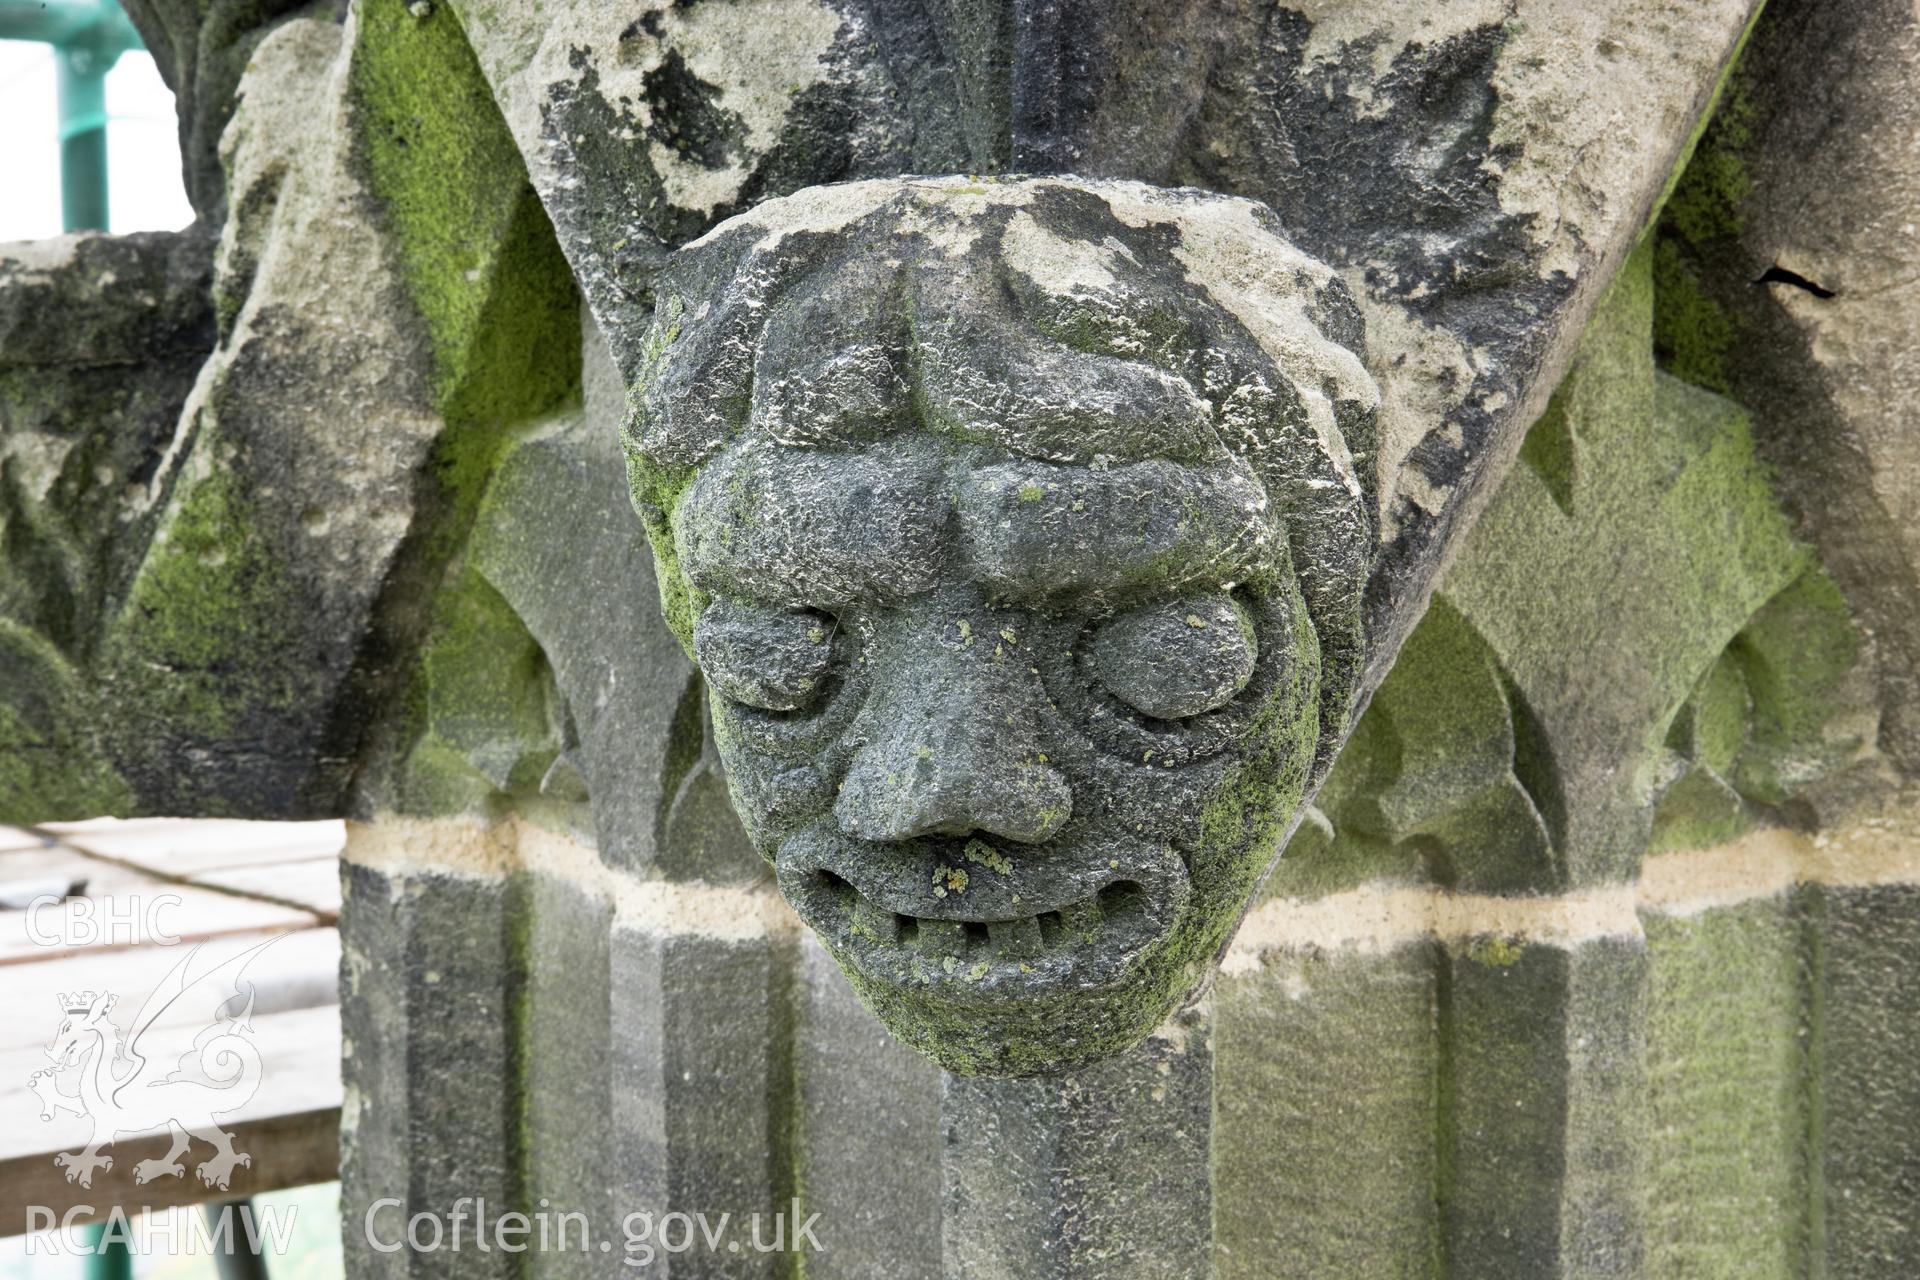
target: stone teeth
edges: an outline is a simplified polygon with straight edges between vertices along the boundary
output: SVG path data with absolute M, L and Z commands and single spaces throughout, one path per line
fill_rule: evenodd
M 850 925 L 853 931 L 886 943 L 898 943 L 901 939 L 903 918 L 881 907 L 862 895 L 854 902 L 850 916 Z
M 1064 906 L 1057 913 L 1067 934 L 1081 941 L 1091 941 L 1097 933 L 1102 921 L 1102 913 L 1097 902 L 1092 898 Z
M 964 927 L 961 922 L 929 919 L 922 918 L 919 922 L 916 945 L 925 953 L 936 958 L 950 955 L 957 957 L 964 956 L 967 942 Z
M 989 922 L 986 927 L 994 954 L 1006 959 L 1023 959 L 1038 956 L 1045 948 L 1040 924 L 1036 916 L 1012 920 Z

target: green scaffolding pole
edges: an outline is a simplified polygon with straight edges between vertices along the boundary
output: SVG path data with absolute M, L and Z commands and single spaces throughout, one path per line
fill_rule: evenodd
M 85 1270 L 86 1280 L 132 1280 L 132 1256 L 130 1247 L 120 1233 L 106 1239 L 108 1223 L 102 1222 L 84 1228 L 85 1237 L 91 1249 Z
M 115 0 L 0 0 L 0 39 L 27 40 L 52 44 L 56 59 L 63 226 L 66 231 L 109 229 L 109 213 L 105 95 L 105 78 L 122 52 L 141 47 L 140 37 Z

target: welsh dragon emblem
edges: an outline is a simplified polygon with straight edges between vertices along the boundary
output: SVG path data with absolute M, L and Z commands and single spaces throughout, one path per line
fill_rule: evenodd
M 117 998 L 113 993 L 85 991 L 59 995 L 62 1024 L 45 1052 L 56 1065 L 32 1073 L 28 1084 L 41 1101 L 43 1122 L 65 1109 L 93 1120 L 92 1134 L 81 1150 L 54 1156 L 69 1181 L 90 1188 L 96 1169 L 112 1170 L 112 1157 L 102 1151 L 118 1138 L 170 1131 L 173 1143 L 164 1157 L 139 1161 L 133 1170 L 136 1183 L 184 1176 L 193 1138 L 212 1146 L 215 1154 L 198 1164 L 197 1175 L 209 1187 L 228 1189 L 234 1168 L 252 1163 L 215 1119 L 247 1104 L 258 1088 L 262 1071 L 260 1054 L 252 1041 L 253 985 L 240 980 L 246 966 L 272 939 L 191 977 L 197 946 L 160 981 L 125 1031 L 111 1019 Z M 142 1051 L 142 1038 L 165 1013 L 189 1009 L 197 998 L 211 1019 L 173 1066 Z

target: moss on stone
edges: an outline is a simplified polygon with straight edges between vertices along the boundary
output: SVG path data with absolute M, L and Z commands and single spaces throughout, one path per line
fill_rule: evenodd
M 350 75 L 358 161 L 395 243 L 399 269 L 432 353 L 432 400 L 446 422 L 429 462 L 413 547 L 426 581 L 440 576 L 418 662 L 397 692 L 392 712 L 405 753 L 385 802 L 410 813 L 441 813 L 483 808 L 512 793 L 534 802 L 542 771 L 560 748 L 549 707 L 551 674 L 525 627 L 479 574 L 458 566 L 459 555 L 500 462 L 526 424 L 578 397 L 581 373 L 580 307 L 571 272 L 453 8 L 442 4 L 417 13 L 401 0 L 355 0 L 357 41 Z
M 1373 879 L 1424 880 L 1488 893 L 1552 886 L 1563 856 L 1628 875 L 1643 850 L 1697 847 L 1733 838 L 1852 761 L 1872 735 L 1858 639 L 1841 596 L 1791 537 L 1744 416 L 1731 402 L 1654 370 L 1647 338 L 1681 316 L 1671 275 L 1686 265 L 1671 237 L 1643 244 L 1598 312 L 1575 364 L 1462 550 L 1318 796 L 1333 838 L 1306 827 L 1269 883 L 1269 893 L 1312 897 Z M 1714 382 L 1732 333 L 1710 308 L 1683 348 L 1692 383 Z M 1583 591 L 1541 594 L 1539 580 L 1583 583 Z
M 1499 936 L 1488 936 L 1474 939 L 1466 949 L 1467 958 L 1479 965 L 1491 968 L 1507 968 L 1518 962 L 1525 951 L 1525 945 L 1517 939 Z
M 1655 244 L 1655 284 L 1657 301 L 1654 332 L 1655 353 L 1663 369 L 1689 383 L 1724 394 L 1731 391 L 1727 359 L 1739 337 L 1737 318 L 1702 289 L 1693 264 L 1677 243 L 1663 236 Z
M 313 674 L 287 661 L 281 639 L 302 626 L 308 604 L 263 535 L 253 498 L 232 471 L 184 479 L 175 491 L 173 505 L 134 580 L 104 657 L 109 689 L 134 740 L 141 727 L 202 738 L 232 737 L 248 711 L 300 708 L 313 694 Z
M 1764 2 L 1756 6 L 1740 36 L 1698 122 L 1682 150 L 1654 211 L 1657 219 L 1671 220 L 1678 231 L 1693 237 L 1738 230 L 1740 223 L 1739 205 L 1752 188 L 1752 181 L 1739 155 L 1751 138 L 1755 100 L 1743 57 L 1765 10 Z
M 1751 720 L 1744 750 L 1730 765 L 1731 777 L 1743 794 L 1765 805 L 1784 805 L 1811 783 L 1845 765 L 1873 741 L 1876 719 L 1874 694 L 1864 668 L 1863 646 L 1849 607 L 1837 584 L 1817 566 L 1800 576 L 1758 612 L 1729 649 L 1740 662 L 1751 703 Z
M 1714 300 L 1699 280 L 1696 253 L 1702 248 L 1737 237 L 1743 226 L 1742 206 L 1754 186 L 1744 155 L 1752 142 L 1755 96 L 1738 60 L 1760 17 L 1757 11 L 1713 97 L 1713 106 L 1687 147 L 1662 199 L 1651 237 L 1655 244 L 1655 283 L 1654 346 L 1659 365 L 1677 377 L 1722 394 L 1731 392 L 1726 359 L 1740 338 L 1737 317 Z
M 77 672 L 44 636 L 0 617 L 0 684 L 8 693 L 0 702 L 0 781 L 0 816 L 13 823 L 28 823 L 127 812 L 132 798 L 122 778 L 92 740 L 87 728 L 97 723 L 97 713 L 81 687 Z
M 401 270 L 433 346 L 435 399 L 450 423 L 504 423 L 532 416 L 567 398 L 578 385 L 577 301 L 569 270 L 452 7 L 437 4 L 422 18 L 401 0 L 362 0 L 355 6 L 359 37 L 351 69 L 360 157 L 399 247 Z
M 425 730 L 406 759 L 398 807 L 403 811 L 432 813 L 481 809 L 497 796 L 535 793 L 561 746 L 550 667 L 538 645 L 505 599 L 475 571 L 464 567 L 435 599 L 433 624 L 420 659 L 425 681 Z
M 1645 1022 L 1648 1182 L 1643 1221 L 1646 1274 L 1741 1279 L 1805 1275 L 1803 1052 L 1798 929 L 1786 901 L 1778 897 L 1684 917 L 1649 915 L 1644 921 L 1649 959 Z

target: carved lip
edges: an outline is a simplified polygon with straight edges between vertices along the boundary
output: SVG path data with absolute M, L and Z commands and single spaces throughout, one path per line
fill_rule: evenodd
M 929 840 L 873 845 L 815 829 L 783 845 L 776 862 L 779 887 L 807 924 L 869 979 L 903 987 L 939 987 L 954 998 L 1012 996 L 1060 984 L 1087 989 L 1120 980 L 1132 959 L 1168 934 L 1191 893 L 1184 865 L 1172 848 L 1129 842 L 1098 859 L 1093 849 L 990 844 L 980 840 Z

